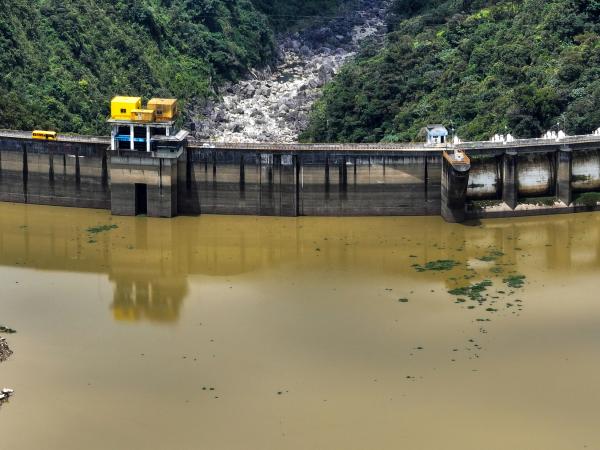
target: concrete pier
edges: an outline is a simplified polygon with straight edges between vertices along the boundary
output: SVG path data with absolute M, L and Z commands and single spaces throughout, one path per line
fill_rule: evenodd
M 466 217 L 466 196 L 469 179 L 470 161 L 468 157 L 461 153 L 450 153 L 443 151 L 443 159 L 441 189 L 441 215 L 447 222 L 456 223 L 464 222 Z
M 572 151 L 570 147 L 566 146 L 559 149 L 557 153 L 557 166 L 556 189 L 556 195 L 558 199 L 568 206 L 572 203 Z
M 173 155 L 153 156 L 147 152 L 118 151 L 111 155 L 110 162 L 111 190 L 111 212 L 116 215 L 147 215 L 153 217 L 175 217 L 178 213 L 178 161 L 182 153 Z
M 516 150 L 510 149 L 503 155 L 502 166 L 503 164 L 502 173 L 502 200 L 509 208 L 514 209 L 516 208 L 518 200 L 518 190 L 517 167 L 517 161 L 518 159 Z

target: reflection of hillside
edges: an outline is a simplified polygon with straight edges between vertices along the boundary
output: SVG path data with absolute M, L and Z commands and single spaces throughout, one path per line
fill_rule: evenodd
M 298 271 L 332 271 L 357 270 L 366 275 L 415 275 L 411 264 L 439 259 L 476 260 L 492 248 L 505 253 L 504 261 L 513 264 L 513 269 L 526 272 L 524 265 L 563 271 L 596 272 L 600 266 L 600 214 L 490 221 L 486 222 L 485 228 L 445 224 L 440 218 L 300 218 L 296 219 L 210 216 L 196 218 L 182 217 L 172 220 L 112 217 L 104 211 L 3 204 L 0 216 L 0 265 L 48 270 L 78 272 L 105 273 L 114 284 L 113 313 L 116 319 L 135 320 L 175 321 L 188 291 L 188 276 L 193 274 L 226 277 L 273 269 L 286 265 Z M 92 236 L 86 231 L 88 227 L 112 222 L 118 225 L 117 229 Z

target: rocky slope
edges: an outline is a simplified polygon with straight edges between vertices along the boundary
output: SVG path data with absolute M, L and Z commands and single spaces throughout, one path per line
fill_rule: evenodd
M 192 127 L 198 138 L 218 141 L 237 142 L 296 142 L 300 133 L 308 126 L 309 114 L 312 105 L 320 97 L 320 88 L 331 79 L 348 59 L 353 57 L 363 42 L 368 39 L 379 39 L 384 32 L 385 0 L 357 0 L 333 17 L 301 32 L 281 36 L 279 43 L 279 62 L 275 67 L 253 72 L 250 78 L 238 83 L 226 85 L 221 91 L 222 99 L 218 102 L 210 102 L 198 111 Z

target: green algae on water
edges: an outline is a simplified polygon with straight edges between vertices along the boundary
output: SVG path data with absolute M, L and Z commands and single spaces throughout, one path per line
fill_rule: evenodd
M 487 290 L 487 288 L 492 286 L 493 284 L 491 280 L 482 280 L 484 281 L 467 286 L 456 288 L 448 291 L 448 293 L 455 296 L 466 297 L 474 301 L 482 302 L 484 299 L 482 294 Z
M 95 227 L 91 227 L 86 230 L 88 233 L 93 234 L 98 234 L 98 233 L 110 231 L 118 228 L 118 225 L 114 224 L 110 224 L 112 225 L 100 225 Z
M 481 261 L 487 262 L 491 262 L 495 261 L 501 257 L 504 256 L 504 253 L 500 251 L 496 250 L 491 250 L 488 254 L 483 256 L 484 257 L 477 258 Z
M 516 275 L 511 275 L 506 278 L 503 279 L 503 281 L 508 287 L 513 288 L 521 288 L 524 286 L 525 282 L 526 276 L 518 274 L 514 274 Z

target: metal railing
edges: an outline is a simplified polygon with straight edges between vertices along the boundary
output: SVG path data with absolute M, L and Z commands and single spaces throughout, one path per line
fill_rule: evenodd
M 269 143 L 226 143 L 210 141 L 203 141 L 188 139 L 188 147 L 209 149 L 226 150 L 268 151 L 296 152 L 327 151 L 338 152 L 347 151 L 361 151 L 374 152 L 397 151 L 423 151 L 440 152 L 448 147 L 427 147 L 422 144 L 403 143 L 399 144 L 385 144 L 381 143 L 367 144 L 348 143 L 336 144 L 329 143 L 309 144 Z
M 528 139 L 516 139 L 512 141 L 499 141 L 497 142 L 487 141 L 462 142 L 455 147 L 466 150 L 491 149 L 516 148 L 521 148 L 545 146 L 557 146 L 573 144 L 600 143 L 600 135 L 577 135 L 575 136 L 567 136 L 561 139 L 534 138 Z
M 57 134 L 57 141 L 80 143 L 93 143 L 110 145 L 110 137 L 106 136 L 74 135 L 76 134 Z M 32 132 L 28 131 L 0 130 L 0 137 L 30 140 L 32 139 Z
M 305 144 L 275 143 L 227 143 L 211 141 L 205 141 L 188 138 L 188 146 L 195 149 L 238 150 L 255 151 L 292 152 L 314 152 L 318 151 L 341 152 L 347 151 L 366 152 L 412 152 L 416 151 L 423 152 L 440 153 L 445 150 L 452 150 L 456 148 L 463 150 L 483 150 L 514 149 L 547 146 L 553 147 L 574 144 L 600 144 L 600 135 L 579 135 L 577 136 L 568 136 L 562 139 L 548 139 L 544 138 L 526 139 L 516 139 L 512 141 L 481 141 L 465 142 L 455 145 L 450 144 L 438 146 L 428 146 L 421 143 L 327 143 Z M 58 134 L 58 141 L 78 143 L 89 143 L 110 145 L 110 136 L 95 136 L 64 134 Z M 30 131 L 0 130 L 0 137 L 28 140 L 33 139 Z

